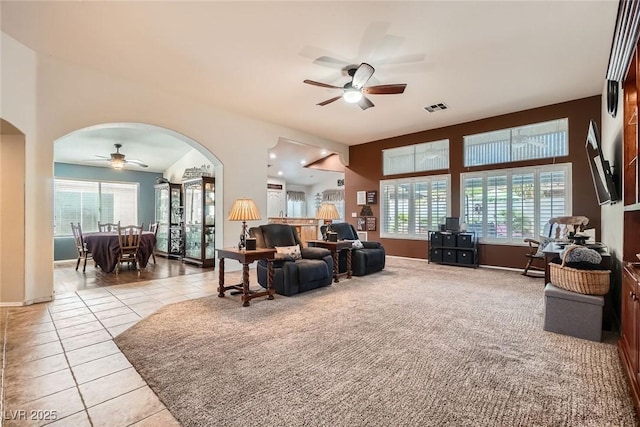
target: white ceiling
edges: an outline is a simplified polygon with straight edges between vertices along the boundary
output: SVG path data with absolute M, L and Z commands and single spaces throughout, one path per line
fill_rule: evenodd
M 602 93 L 618 1 L 459 1 L 387 2 L 329 1 L 301 2 L 241 1 L 99 2 L 1 1 L 1 30 L 38 52 L 125 78 L 140 85 L 158 88 L 250 116 L 351 145 L 598 94 Z M 313 63 L 323 55 L 349 63 L 368 62 L 377 69 L 369 84 L 407 83 L 406 93 L 399 95 L 369 95 L 376 107 L 364 111 L 341 100 L 323 107 L 314 105 L 340 93 L 333 90 L 303 84 L 305 78 L 340 86 L 349 80 L 343 70 Z M 122 142 L 125 155 L 151 163 L 149 150 L 138 152 L 133 143 Z M 83 153 L 86 157 L 114 152 L 112 139 Z M 450 109 L 428 114 L 423 107 L 444 101 Z

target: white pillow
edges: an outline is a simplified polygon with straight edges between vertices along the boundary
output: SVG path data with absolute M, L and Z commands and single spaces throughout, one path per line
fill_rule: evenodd
M 286 255 L 290 256 L 294 259 L 301 259 L 301 252 L 299 244 L 294 246 L 286 246 L 280 247 L 276 246 L 275 248 L 278 254 Z
M 364 248 L 364 247 L 363 243 L 359 240 L 354 240 L 352 244 L 352 248 L 356 249 L 360 249 Z

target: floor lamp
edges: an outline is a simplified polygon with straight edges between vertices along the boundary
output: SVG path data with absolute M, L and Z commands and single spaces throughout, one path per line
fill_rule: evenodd
M 228 219 L 231 221 L 242 221 L 242 230 L 238 247 L 241 250 L 246 248 L 246 238 L 248 235 L 246 221 L 251 220 L 260 220 L 260 214 L 257 207 L 252 199 L 242 198 L 235 201 L 231 209 Z

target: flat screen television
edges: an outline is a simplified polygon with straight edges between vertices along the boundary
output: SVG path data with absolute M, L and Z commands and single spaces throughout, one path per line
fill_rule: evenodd
M 609 203 L 615 203 L 618 199 L 616 188 L 609 162 L 604 159 L 597 126 L 594 120 L 590 120 L 585 146 L 588 159 L 593 182 L 599 205 L 603 205 Z

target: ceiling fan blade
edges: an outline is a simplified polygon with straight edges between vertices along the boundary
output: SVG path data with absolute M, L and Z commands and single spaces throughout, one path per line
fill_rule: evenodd
M 331 68 L 341 69 L 350 64 L 349 63 L 340 59 L 328 56 L 320 56 L 313 61 L 314 64 L 323 66 Z
M 101 159 L 110 159 L 110 157 L 106 156 L 99 155 L 95 155 L 95 157 L 97 157 Z
M 423 62 L 426 58 L 426 54 L 410 54 L 406 55 L 391 57 L 382 58 L 376 61 L 377 66 L 378 65 L 404 64 L 410 63 Z
M 110 161 L 110 159 L 108 158 L 102 158 L 98 159 L 86 159 L 80 160 L 83 162 L 99 162 Z
M 367 98 L 363 96 L 361 100 L 358 103 L 358 104 L 362 110 L 365 110 L 371 107 L 372 107 L 376 106 Z
M 324 106 L 337 100 L 343 97 L 340 95 L 317 104 L 316 105 L 320 106 Z
M 318 82 L 311 80 L 307 80 L 309 79 L 302 81 L 307 84 L 321 87 L 333 89 L 344 89 L 341 87 L 335 86 L 324 83 Z
M 363 93 L 368 94 L 399 94 L 403 93 L 407 85 L 405 84 L 391 84 L 387 85 L 382 85 L 367 87 L 363 89 Z
M 356 89 L 360 89 L 364 87 L 364 86 L 374 73 L 375 69 L 370 65 L 366 63 L 362 63 L 355 72 L 353 76 L 352 83 L 352 87 Z
M 130 163 L 135 164 L 141 167 L 143 167 L 145 168 L 149 166 L 147 165 L 142 162 L 138 160 L 125 160 L 125 163 Z

